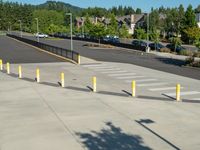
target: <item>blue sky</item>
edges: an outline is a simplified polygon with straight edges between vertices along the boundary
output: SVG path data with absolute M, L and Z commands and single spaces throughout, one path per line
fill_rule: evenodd
M 175 7 L 181 5 L 179 4 L 183 4 L 185 8 L 190 4 L 192 4 L 195 9 L 199 4 L 200 6 L 200 0 L 59 0 L 61 1 L 72 4 L 73 5 L 85 8 L 90 7 L 98 6 L 99 7 L 111 8 L 113 6 L 123 5 L 124 6 L 131 6 L 134 8 L 140 8 L 145 11 L 149 11 L 151 8 L 152 7 L 157 8 L 163 5 L 165 7 Z M 11 1 L 15 1 L 25 3 L 36 4 L 40 4 L 46 2 L 46 0 L 8 0 Z

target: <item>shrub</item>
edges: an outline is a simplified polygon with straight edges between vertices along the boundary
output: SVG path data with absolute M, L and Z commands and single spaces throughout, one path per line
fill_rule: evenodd
M 170 53 L 172 51 L 168 48 L 164 47 L 165 48 L 161 48 L 160 51 L 161 52 Z
M 193 63 L 194 63 L 194 57 L 190 56 L 191 57 L 186 58 L 186 64 L 190 64 L 189 65 Z
M 180 50 L 178 54 L 180 55 L 189 56 L 193 56 L 194 53 L 190 50 L 181 50 L 181 52 Z
M 194 53 L 194 57 L 199 57 L 200 59 L 200 51 Z

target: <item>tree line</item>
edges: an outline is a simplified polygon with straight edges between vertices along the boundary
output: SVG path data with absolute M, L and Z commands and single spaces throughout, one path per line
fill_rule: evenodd
M 36 17 L 39 21 L 39 28 L 41 32 L 52 34 L 56 32 L 69 32 L 69 24 L 70 22 L 69 17 L 65 14 L 71 12 L 73 15 L 73 22 L 77 16 L 85 17 L 86 19 L 84 28 L 77 28 L 74 24 L 74 33 L 82 32 L 83 31 L 93 35 L 94 36 L 100 36 L 108 34 L 113 35 L 117 35 L 121 37 L 129 37 L 127 28 L 124 24 L 119 28 L 118 24 L 115 18 L 117 16 L 121 16 L 133 14 L 139 14 L 143 13 L 140 8 L 134 9 L 131 7 L 125 7 L 121 6 L 115 7 L 108 9 L 96 7 L 92 8 L 90 7 L 86 9 L 81 8 L 60 2 L 50 1 L 40 5 L 33 5 L 25 4 L 14 2 L 5 2 L 2 0 L 0 0 L 0 30 L 20 30 L 20 21 L 21 19 L 23 31 L 35 33 L 37 28 L 36 27 Z M 184 9 L 183 5 L 178 6 L 180 7 L 174 8 L 166 8 L 162 7 L 155 9 L 152 8 L 149 14 L 149 30 L 147 35 L 148 20 L 147 15 L 145 15 L 144 24 L 139 28 L 137 28 L 133 36 L 134 38 L 145 39 L 148 35 L 151 40 L 155 41 L 166 40 L 173 40 L 177 42 L 192 43 L 199 43 L 200 39 L 200 30 L 197 26 L 197 23 L 195 19 L 195 13 L 200 13 L 200 5 L 196 8 L 192 8 L 192 5 L 189 5 L 187 9 Z M 91 24 L 89 17 L 103 17 L 110 18 L 110 25 L 105 25 L 100 23 L 96 24 Z

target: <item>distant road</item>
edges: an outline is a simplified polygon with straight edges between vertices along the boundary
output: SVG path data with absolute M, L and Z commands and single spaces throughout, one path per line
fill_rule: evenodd
M 43 52 L 41 52 L 34 48 L 21 43 L 14 40 L 6 36 L 0 36 L 0 59 L 3 59 L 4 62 L 17 63 L 36 63 L 53 62 L 61 62 L 62 60 L 56 57 Z

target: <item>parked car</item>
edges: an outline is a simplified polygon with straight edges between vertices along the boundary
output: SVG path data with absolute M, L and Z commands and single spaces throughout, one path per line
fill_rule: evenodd
M 170 50 L 178 53 L 179 52 L 183 50 L 186 50 L 186 48 L 182 47 L 184 46 L 178 45 L 177 44 L 176 49 L 174 44 L 167 44 L 166 47 L 170 49 Z
M 36 33 L 35 36 L 41 38 L 48 38 L 48 35 L 43 33 Z
M 108 36 L 103 37 L 103 41 L 110 43 L 120 43 L 119 37 L 117 36 L 112 36 L 106 35 Z
M 145 51 L 147 47 L 147 43 L 143 41 L 139 40 L 133 40 L 132 43 L 134 49 Z
M 150 43 L 149 46 L 151 50 L 156 50 L 160 51 L 160 49 L 166 47 L 160 43 Z

